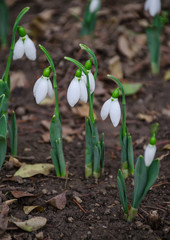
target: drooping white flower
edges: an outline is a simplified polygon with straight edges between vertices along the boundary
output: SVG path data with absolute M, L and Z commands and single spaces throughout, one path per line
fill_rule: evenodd
M 156 152 L 156 145 L 148 144 L 145 150 L 144 154 L 144 158 L 145 164 L 147 167 L 151 165 L 151 164 L 154 159 Z
M 118 101 L 118 98 L 114 98 L 112 97 L 109 99 L 103 104 L 100 115 L 101 115 L 101 117 L 104 121 L 108 116 L 109 114 L 110 116 L 110 118 L 114 127 L 116 127 L 119 123 L 121 116 L 121 112 L 120 105 Z
M 75 104 L 80 100 L 86 103 L 88 99 L 87 89 L 84 81 L 80 78 L 75 76 L 71 82 L 68 88 L 67 93 L 67 100 L 70 106 L 73 107 L 74 107 Z
M 94 77 L 91 71 L 92 70 L 87 70 L 88 72 L 89 81 L 90 87 L 90 94 L 92 94 L 94 92 L 95 88 L 95 82 Z M 85 83 L 87 87 L 87 78 L 85 74 L 83 72 L 81 78 Z
M 53 89 L 52 84 L 49 78 L 50 77 L 41 76 L 36 82 L 33 89 L 33 94 L 36 100 L 37 105 L 38 104 L 41 103 L 46 97 L 47 95 L 47 93 L 50 98 L 54 97 L 53 96 Z
M 144 7 L 145 11 L 149 11 L 149 12 L 151 16 L 155 16 L 156 14 L 160 13 L 161 9 L 161 0 L 146 0 Z
M 89 9 L 91 13 L 95 12 L 99 7 L 100 3 L 99 0 L 91 0 L 91 2 L 89 6 Z
M 28 36 L 28 35 L 23 36 L 25 37 L 20 37 L 16 43 L 14 48 L 13 59 L 14 60 L 16 60 L 22 58 L 24 54 L 25 52 L 25 54 L 29 60 L 35 60 L 36 58 L 36 50 L 35 46 L 33 42 Z

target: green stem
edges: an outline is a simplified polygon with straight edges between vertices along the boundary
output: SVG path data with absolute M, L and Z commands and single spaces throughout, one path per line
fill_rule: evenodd
M 26 13 L 29 9 L 29 7 L 27 7 L 23 9 L 22 10 L 17 17 L 13 27 L 12 39 L 11 43 L 10 52 L 9 54 L 7 63 L 3 78 L 3 81 L 7 83 L 8 81 L 8 79 L 10 68 L 11 63 L 12 59 L 13 53 L 15 42 L 15 36 L 18 26 L 19 23 L 22 18 Z
M 55 114 L 58 118 L 60 116 L 59 111 L 58 95 L 57 86 L 57 78 L 55 68 L 54 63 L 50 55 L 46 49 L 41 45 L 39 44 L 40 49 L 43 51 L 46 56 L 48 60 L 53 73 L 53 86 L 55 94 Z
M 127 221 L 130 222 L 131 222 L 137 213 L 138 209 L 136 209 L 132 207 L 131 207 L 128 214 Z
M 93 60 L 95 67 L 95 71 L 94 76 L 95 82 L 96 82 L 98 70 L 98 64 L 97 59 L 94 53 L 90 48 L 83 44 L 80 44 L 81 49 L 82 49 L 89 53 Z M 92 109 L 93 107 L 94 93 L 94 91 L 91 95 Z
M 116 78 L 111 75 L 107 75 L 107 76 L 117 83 L 119 86 L 121 90 L 122 94 L 122 102 L 123 118 L 122 126 L 123 128 L 123 137 L 125 136 L 127 132 L 126 121 L 126 105 L 125 94 L 123 86 L 121 82 Z

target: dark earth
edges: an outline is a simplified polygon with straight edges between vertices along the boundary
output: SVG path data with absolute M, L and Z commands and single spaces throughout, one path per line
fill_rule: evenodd
M 47 176 L 41 174 L 28 178 L 12 177 L 18 168 L 9 161 L 10 147 L 8 150 L 5 162 L 0 173 L 0 203 L 15 198 L 10 191 L 22 191 L 33 194 L 33 197 L 21 197 L 9 205 L 8 220 L 8 225 L 5 235 L 1 236 L 1 239 L 29 240 L 34 239 L 55 240 L 59 239 L 68 240 L 86 240 L 116 239 L 124 240 L 128 239 L 139 240 L 145 239 L 152 240 L 170 240 L 170 201 L 169 197 L 170 189 L 169 177 L 170 157 L 170 82 L 163 79 L 170 67 L 170 26 L 165 26 L 162 33 L 161 62 L 160 74 L 153 76 L 150 71 L 149 56 L 145 35 L 145 24 L 150 23 L 152 19 L 143 9 L 143 1 L 120 1 L 103 0 L 101 9 L 98 15 L 96 30 L 94 37 L 80 37 L 81 22 L 87 1 L 79 0 L 68 1 L 64 0 L 35 1 L 15 0 L 7 1 L 9 5 L 10 27 L 7 49 L 0 49 L 0 75 L 2 75 L 5 68 L 10 46 L 12 27 L 16 17 L 23 7 L 29 6 L 30 10 L 22 19 L 20 25 L 24 26 L 35 43 L 37 50 L 37 60 L 33 62 L 25 58 L 12 62 L 11 69 L 11 76 L 13 87 L 10 100 L 9 115 L 14 110 L 17 116 L 18 130 L 18 160 L 29 164 L 42 163 L 51 163 L 50 152 L 49 131 L 44 125 L 44 120 L 50 122 L 54 109 L 54 102 L 44 105 L 36 105 L 32 90 L 35 82 L 42 74 L 43 69 L 49 64 L 37 44 L 42 44 L 49 52 L 54 61 L 57 74 L 60 111 L 63 125 L 63 140 L 65 159 L 67 164 L 68 174 L 68 179 L 57 178 L 54 170 Z M 138 213 L 133 222 L 129 223 L 125 221 L 117 187 L 117 172 L 120 167 L 120 146 L 119 137 L 120 125 L 115 129 L 109 119 L 102 121 L 100 115 L 100 110 L 104 101 L 108 99 L 111 92 L 116 86 L 106 75 L 111 73 L 109 60 L 116 56 L 119 57 L 123 70 L 120 80 L 124 82 L 143 83 L 141 89 L 136 93 L 126 97 L 127 105 L 127 125 L 133 141 L 135 159 L 144 152 L 144 147 L 149 142 L 151 125 L 157 121 L 161 126 L 157 135 L 157 150 L 156 157 L 161 158 L 161 164 L 159 177 L 141 204 Z M 86 180 L 84 176 L 85 142 L 85 116 L 87 116 L 87 109 L 85 104 L 79 103 L 73 110 L 68 104 L 66 98 L 66 92 L 69 84 L 74 76 L 76 68 L 73 64 L 64 60 L 64 56 L 73 57 L 84 64 L 89 56 L 79 48 L 79 43 L 84 43 L 95 52 L 99 64 L 99 68 L 94 105 L 94 110 L 96 114 L 99 133 L 105 132 L 105 175 L 97 181 L 93 178 Z M 19 228 L 12 222 L 13 217 L 23 221 L 36 216 L 41 216 L 47 219 L 46 225 L 37 231 L 27 232 Z M 66 190 L 66 205 L 61 211 L 50 205 L 47 201 Z M 129 50 L 133 56 L 126 54 L 126 49 L 122 48 L 119 43 L 120 36 L 124 36 L 130 45 Z M 130 204 L 133 187 L 133 178 L 126 181 L 129 203 Z M 24 213 L 23 206 L 41 206 L 28 214 Z M 163 0 L 162 5 L 163 10 L 170 10 L 169 0 Z M 140 48 L 134 53 L 132 46 L 137 43 Z M 156 222 L 151 219 L 154 212 L 157 216 Z

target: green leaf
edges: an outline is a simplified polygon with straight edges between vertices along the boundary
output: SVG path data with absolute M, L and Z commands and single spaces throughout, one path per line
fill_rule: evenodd
M 102 133 L 101 136 L 100 142 L 101 154 L 100 159 L 101 171 L 101 175 L 105 174 L 104 173 L 104 166 L 105 152 L 104 136 L 104 133 Z
M 150 54 L 151 63 L 152 69 L 152 73 L 155 74 L 159 72 L 160 62 L 160 29 L 154 26 L 151 26 L 146 28 L 147 41 Z
M 159 123 L 154 123 L 151 128 L 151 136 L 156 135 L 159 129 L 159 125 L 160 127 Z
M 138 209 L 141 199 L 142 196 L 147 182 L 147 168 L 146 168 L 143 156 L 139 156 L 137 160 L 137 162 L 135 168 L 134 186 L 133 199 L 132 207 L 136 209 Z
M 51 149 L 50 153 L 51 155 L 52 161 L 54 165 L 56 173 L 56 176 L 60 177 L 61 176 L 60 173 L 60 168 L 58 159 L 57 155 L 57 151 L 55 149 Z
M 1 111 L 2 113 L 3 106 L 5 99 L 5 94 L 2 94 L 0 97 L 0 117 L 1 115 Z
M 124 178 L 121 170 L 119 168 L 117 179 L 117 183 L 120 196 L 120 198 L 123 208 L 125 214 L 128 214 L 128 210 L 127 197 L 126 188 Z
M 50 130 L 50 139 L 52 148 L 56 149 L 56 140 L 60 140 L 58 139 L 62 138 L 62 130 L 60 118 L 54 115 L 53 116 L 51 121 Z
M 7 112 L 8 108 L 8 104 L 10 95 L 10 93 L 7 83 L 3 82 L 3 80 L 0 80 L 0 96 L 5 95 L 4 100 L 3 98 L 3 103 L 1 100 L 1 107 L 0 105 L 1 110 L 0 113 L 2 113 L 2 114 Z
M 142 83 L 123 83 L 122 86 L 123 84 L 124 91 L 126 96 L 132 95 L 136 93 L 140 90 L 143 85 Z M 122 95 L 121 91 L 120 94 L 121 95 Z
M 0 119 L 0 139 L 6 139 L 7 133 L 7 121 L 5 115 L 4 113 Z
M 129 174 L 135 175 L 134 174 L 134 158 L 133 147 L 132 140 L 130 134 L 128 134 L 128 168 Z
M 6 46 L 7 44 L 7 38 L 9 26 L 9 15 L 7 6 L 5 2 L 5 0 L 1 0 L 0 3 L 0 38 L 2 46 Z
M 18 139 L 17 132 L 17 125 L 15 112 L 13 110 L 13 113 L 11 117 L 11 132 L 10 136 L 11 150 L 11 154 L 12 156 L 16 156 L 17 154 Z
M 95 178 L 99 178 L 100 176 L 100 161 L 101 151 L 100 142 L 97 142 L 99 143 L 95 146 L 94 147 L 94 158 L 93 171 L 93 175 Z
M 66 177 L 66 168 L 64 156 L 63 151 L 62 140 L 61 138 L 57 140 L 56 139 L 57 153 L 58 158 L 60 167 L 60 173 L 61 177 Z
M 4 162 L 6 154 L 7 146 L 7 121 L 5 115 L 4 113 L 0 119 L 0 168 L 1 168 Z
M 141 198 L 141 202 L 142 200 L 145 196 L 149 190 L 156 180 L 158 176 L 160 167 L 160 161 L 159 159 L 155 159 L 149 167 L 148 166 L 147 173 L 147 182 L 145 188 L 145 189 Z

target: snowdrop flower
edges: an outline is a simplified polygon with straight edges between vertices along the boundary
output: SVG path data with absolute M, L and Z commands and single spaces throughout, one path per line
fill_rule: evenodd
M 118 101 L 119 91 L 118 87 L 117 89 L 113 91 L 112 96 L 112 97 L 105 102 L 102 107 L 101 112 L 100 114 L 102 119 L 104 120 L 106 119 L 109 114 L 110 116 L 110 118 L 114 127 L 116 127 L 119 123 L 121 115 L 121 111 L 119 102 Z
M 50 72 L 50 70 L 51 69 L 47 68 L 43 71 L 43 74 L 36 82 L 33 89 L 33 94 L 36 100 L 37 105 L 38 104 L 41 103 L 46 97 L 47 95 L 47 93 L 50 98 L 54 97 L 53 96 L 53 89 L 52 84 L 49 78 Z
M 90 13 L 92 13 L 99 9 L 100 3 L 100 1 L 98 0 L 91 0 L 91 2 L 89 6 Z
M 149 143 L 146 148 L 144 154 L 145 165 L 147 166 L 147 167 L 151 165 L 152 161 L 153 161 L 156 153 L 156 140 L 155 136 L 152 136 Z
M 91 71 L 92 62 L 90 58 L 87 62 L 86 60 L 85 67 L 87 70 L 89 79 L 90 89 L 90 94 L 92 94 L 94 92 L 95 88 L 95 80 L 93 75 Z M 83 80 L 87 87 L 87 78 L 85 74 L 83 72 L 81 78 Z
M 149 11 L 151 16 L 155 16 L 156 14 L 160 13 L 161 9 L 161 0 L 146 0 L 144 7 L 145 11 Z
M 18 32 L 20 37 L 16 43 L 14 48 L 13 59 L 14 60 L 16 60 L 22 58 L 25 52 L 26 57 L 30 60 L 35 60 L 36 58 L 36 50 L 35 46 L 33 42 L 28 36 L 26 33 L 25 29 L 22 27 L 18 27 Z
M 79 68 L 76 72 L 75 76 L 71 82 L 68 88 L 67 93 L 67 100 L 70 106 L 72 107 L 80 100 L 86 103 L 88 99 L 87 89 L 85 83 L 82 79 L 81 77 L 82 73 L 80 69 Z

